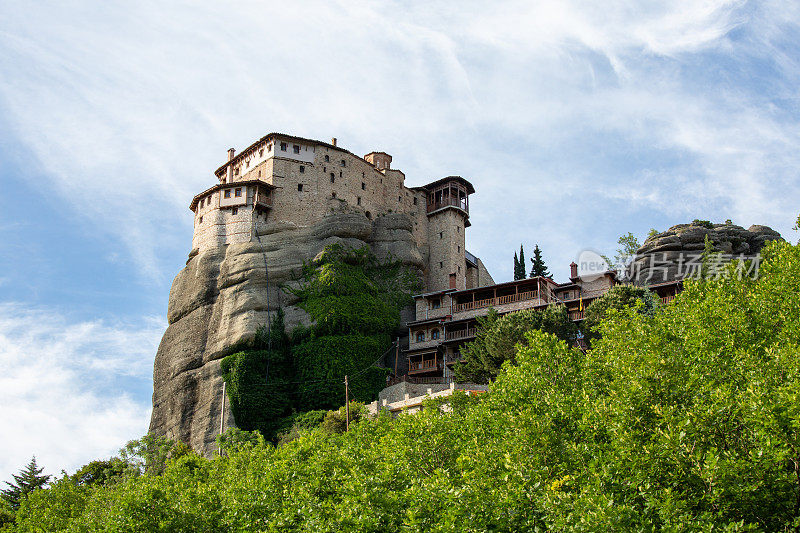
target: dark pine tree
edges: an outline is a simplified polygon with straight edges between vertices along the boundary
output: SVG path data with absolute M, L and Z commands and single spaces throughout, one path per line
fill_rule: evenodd
M 524 252 L 522 243 L 520 247 L 519 260 L 519 272 L 517 276 L 515 276 L 515 280 L 520 280 L 526 278 L 525 272 L 526 266 L 525 268 L 526 263 L 524 259 Z
M 520 265 L 518 258 L 518 255 L 515 251 L 514 258 L 514 265 L 513 276 L 515 281 L 519 279 Z
M 548 278 L 552 277 L 548 270 L 544 261 L 541 256 L 541 252 L 537 243 L 534 250 L 534 257 L 531 259 L 532 263 L 532 268 L 530 274 L 531 278 L 539 276 Z
M 11 475 L 14 479 L 14 483 L 5 481 L 9 488 L 2 491 L 2 498 L 11 504 L 15 510 L 19 507 L 20 500 L 32 491 L 43 488 L 48 482 L 52 476 L 48 475 L 41 475 L 44 469 L 38 467 L 34 456 L 28 464 L 20 471 L 19 475 Z

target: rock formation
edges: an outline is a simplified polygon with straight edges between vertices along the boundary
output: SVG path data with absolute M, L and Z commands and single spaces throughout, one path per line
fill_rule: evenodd
M 363 214 L 342 212 L 329 215 L 317 224 L 305 227 L 282 223 L 263 226 L 251 242 L 210 249 L 201 253 L 191 252 L 185 268 L 176 276 L 170 291 L 167 328 L 155 357 L 153 407 L 150 432 L 186 442 L 195 449 L 207 453 L 213 451 L 215 437 L 219 433 L 222 396 L 221 360 L 237 342 L 251 340 L 259 327 L 266 324 L 268 313 L 284 308 L 288 329 L 309 319 L 304 311 L 296 306 L 296 298 L 279 288 L 295 280 L 304 262 L 313 259 L 329 244 L 337 243 L 356 248 L 368 245 L 380 260 L 392 258 L 423 273 L 427 251 L 418 249 L 412 237 L 412 220 L 405 214 L 386 214 L 369 221 Z M 234 418 L 226 408 L 224 427 L 232 427 Z
M 648 282 L 647 277 L 652 272 L 649 283 L 655 283 L 683 278 L 691 266 L 687 266 L 687 262 L 703 253 L 706 236 L 713 243 L 715 251 L 730 255 L 737 255 L 753 256 L 759 253 L 766 242 L 773 240 L 783 240 L 779 233 L 766 226 L 754 225 L 747 229 L 730 223 L 720 224 L 713 224 L 701 221 L 695 221 L 689 224 L 681 224 L 671 227 L 667 231 L 648 237 L 636 253 L 636 257 L 627 273 L 634 283 L 641 284 Z

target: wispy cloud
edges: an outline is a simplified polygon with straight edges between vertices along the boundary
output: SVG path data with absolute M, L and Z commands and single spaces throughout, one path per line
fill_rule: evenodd
M 150 317 L 137 324 L 116 323 L 108 321 L 71 321 L 54 309 L 30 308 L 20 304 L 0 303 L 0 366 L 4 369 L 0 379 L 0 421 L 6 437 L 0 445 L 0 479 L 9 479 L 34 453 L 49 473 L 58 473 L 61 469 L 72 470 L 93 459 L 111 456 L 129 440 L 146 434 L 150 408 L 149 403 L 133 396 L 132 390 L 151 380 L 152 358 L 165 325 L 159 320 Z
M 278 130 L 324 139 L 335 135 L 353 151 L 388 150 L 413 185 L 454 172 L 472 178 L 479 193 L 473 207 L 486 209 L 485 225 L 473 224 L 474 248 L 501 277 L 510 273 L 506 256 L 520 240 L 547 242 L 546 256 L 563 267 L 581 246 L 607 247 L 615 235 L 641 227 L 698 217 L 773 225 L 788 231 L 798 195 L 797 100 L 799 8 L 782 2 L 730 0 L 659 2 L 524 1 L 486 2 L 356 2 L 286 4 L 255 2 L 216 4 L 144 2 L 55 6 L 6 1 L 0 29 L 0 110 L 10 116 L 14 134 L 31 149 L 47 172 L 50 187 L 103 230 L 118 236 L 143 275 L 163 278 L 176 267 L 160 262 L 163 249 L 187 248 L 191 221 L 186 206 L 188 199 L 213 181 L 212 171 L 222 160 L 227 146 L 245 146 L 267 131 Z

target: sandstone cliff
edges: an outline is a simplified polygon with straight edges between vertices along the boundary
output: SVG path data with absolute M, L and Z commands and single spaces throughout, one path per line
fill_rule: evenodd
M 657 265 L 650 283 L 664 282 L 664 272 L 668 281 L 682 278 L 689 269 L 687 262 L 692 257 L 703 252 L 706 236 L 713 243 L 715 250 L 726 254 L 751 256 L 759 253 L 766 242 L 772 240 L 783 240 L 779 233 L 766 226 L 754 225 L 747 229 L 730 223 L 720 224 L 710 224 L 697 221 L 689 224 L 681 224 L 671 227 L 667 231 L 648 237 L 636 254 L 636 258 L 628 273 L 635 283 L 645 283 L 651 265 Z
M 220 413 L 222 397 L 220 362 L 233 344 L 253 337 L 259 327 L 266 323 L 268 313 L 283 307 L 288 328 L 308 320 L 292 296 L 278 287 L 295 279 L 305 261 L 311 260 L 329 244 L 338 243 L 353 247 L 368 245 L 379 259 L 391 257 L 423 273 L 427 251 L 418 249 L 412 237 L 412 223 L 408 216 L 399 214 L 381 216 L 372 221 L 358 213 L 336 213 L 313 226 L 301 227 L 288 224 L 273 224 L 262 227 L 251 242 L 191 254 L 185 268 L 176 276 L 170 291 L 168 311 L 168 326 L 155 357 L 153 407 L 149 432 L 185 441 L 195 449 L 208 453 L 214 449 L 214 440 L 220 429 Z M 224 425 L 229 428 L 234 421 L 228 408 Z

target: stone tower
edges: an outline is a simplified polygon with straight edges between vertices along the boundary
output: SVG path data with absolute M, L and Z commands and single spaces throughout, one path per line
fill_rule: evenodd
M 427 194 L 426 203 L 426 215 L 428 219 L 429 269 L 426 290 L 437 291 L 449 289 L 457 289 L 462 290 L 468 288 L 468 269 L 474 265 L 468 265 L 465 249 L 465 229 L 470 226 L 469 217 L 469 195 L 474 193 L 474 188 L 468 181 L 458 176 L 449 176 L 422 187 Z

